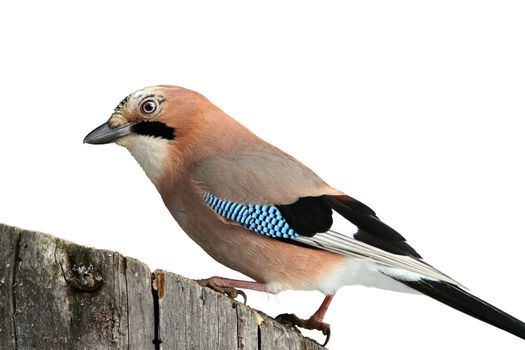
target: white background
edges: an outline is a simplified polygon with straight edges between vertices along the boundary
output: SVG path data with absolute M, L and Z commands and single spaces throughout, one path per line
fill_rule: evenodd
M 45 232 L 89 246 L 114 250 L 146 262 L 152 268 L 162 268 L 195 278 L 211 276 L 243 277 L 215 263 L 178 228 L 145 175 L 126 150 L 115 146 L 82 145 L 83 136 L 108 118 L 115 105 L 131 91 L 154 84 L 175 84 L 197 90 L 258 134 L 301 160 L 336 187 L 372 206 L 382 219 L 400 231 L 428 261 L 468 286 L 474 293 L 525 320 L 525 278 L 523 256 L 525 237 L 524 97 L 525 91 L 525 10 L 522 1 L 453 1 L 281 2 L 216 1 L 170 2 L 92 1 L 88 3 L 43 1 L 26 2 L 6 1 L 0 5 L 0 222 Z M 325 319 L 332 325 L 331 349 L 377 349 L 381 347 L 413 349 L 473 348 L 523 349 L 524 341 L 423 297 L 349 286 L 338 293 Z M 249 304 L 274 316 L 285 311 L 308 317 L 323 299 L 319 293 L 290 291 L 274 296 L 249 292 Z M 316 332 L 305 332 L 318 340 L 324 339 Z

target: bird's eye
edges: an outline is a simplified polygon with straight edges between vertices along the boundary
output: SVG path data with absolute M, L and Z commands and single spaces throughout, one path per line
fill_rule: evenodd
M 142 102 L 140 108 L 143 114 L 153 114 L 158 108 L 158 102 L 154 99 L 147 99 Z

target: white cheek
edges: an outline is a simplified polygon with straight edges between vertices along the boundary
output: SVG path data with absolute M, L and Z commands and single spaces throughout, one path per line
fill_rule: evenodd
M 153 183 L 156 184 L 160 181 L 165 171 L 168 153 L 169 141 L 159 138 L 137 135 L 131 135 L 118 139 L 115 143 L 128 149 L 129 151 L 139 164 Z

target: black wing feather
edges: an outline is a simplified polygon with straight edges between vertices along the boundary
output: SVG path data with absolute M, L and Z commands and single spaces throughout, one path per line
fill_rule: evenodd
M 314 236 L 317 233 L 325 232 L 329 230 L 333 223 L 332 213 L 332 209 L 329 203 L 322 197 L 304 197 L 293 203 L 288 205 L 277 205 L 277 207 L 291 228 L 302 235 L 310 237 Z
M 407 243 L 405 238 L 395 230 L 380 220 L 372 209 L 360 202 L 348 196 L 325 196 L 334 210 L 358 227 L 359 231 L 354 235 L 354 239 L 356 239 L 389 252 L 401 255 L 408 255 L 418 258 L 422 257 Z
M 291 228 L 300 234 L 306 236 L 311 237 L 318 233 L 326 232 L 330 229 L 333 223 L 333 209 L 360 229 L 354 236 L 355 239 L 384 250 L 395 254 L 412 256 L 418 258 L 422 258 L 411 246 L 407 244 L 405 238 L 396 231 L 384 223 L 378 218 L 373 210 L 364 204 L 348 196 L 333 196 L 325 195 L 314 197 L 303 197 L 291 204 L 285 205 L 277 205 L 277 207 Z

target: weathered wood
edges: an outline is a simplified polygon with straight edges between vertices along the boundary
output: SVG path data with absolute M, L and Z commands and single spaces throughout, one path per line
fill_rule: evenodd
M 126 268 L 126 284 L 128 292 L 127 296 L 128 304 L 128 320 L 129 342 L 129 349 L 154 349 L 153 342 L 155 335 L 154 301 L 153 298 L 151 280 L 151 271 L 146 265 L 135 259 L 130 258 L 126 258 L 127 265 Z
M 277 322 L 273 319 L 238 302 L 214 292 L 207 288 L 202 288 L 193 281 L 172 273 L 157 270 L 154 274 L 155 279 L 154 285 L 159 295 L 159 312 L 160 320 L 159 335 L 164 349 L 227 349 L 266 350 L 280 349 L 303 350 L 318 350 L 323 348 L 312 340 L 305 338 L 294 328 L 287 327 Z
M 13 276 L 20 234 L 19 229 L 11 228 L 6 226 L 0 225 L 0 349 L 11 349 L 15 348 L 15 341 L 16 337 L 13 317 L 15 308 L 13 290 Z
M 323 348 L 310 339 L 303 338 L 295 328 L 288 328 L 265 315 L 215 292 L 199 286 L 193 281 L 172 273 L 157 271 L 153 276 L 146 265 L 134 259 L 124 257 L 118 253 L 87 248 L 40 233 L 25 231 L 0 224 L 0 349 L 226 349 L 256 349 L 285 349 L 318 350 Z
M 155 349 L 152 342 L 154 331 L 153 298 L 151 291 L 151 275 L 147 266 L 133 259 L 124 258 L 118 253 L 82 247 L 44 234 L 20 230 L 0 225 L 0 267 L 0 280 L 5 282 L 0 288 L 1 311 L 5 332 L 0 332 L 0 349 L 16 349 L 31 349 Z M 102 276 L 102 281 L 96 282 L 97 276 Z

